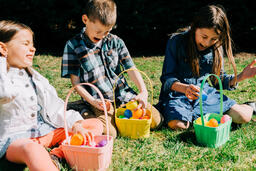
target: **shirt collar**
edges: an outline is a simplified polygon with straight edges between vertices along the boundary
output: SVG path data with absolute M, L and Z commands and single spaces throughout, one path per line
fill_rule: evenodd
M 103 39 L 101 40 L 97 43 L 96 44 L 92 42 L 89 38 L 85 33 L 86 27 L 83 27 L 80 34 L 82 41 L 83 39 L 85 44 L 88 48 L 92 49 L 97 47 L 100 48 L 102 44 Z

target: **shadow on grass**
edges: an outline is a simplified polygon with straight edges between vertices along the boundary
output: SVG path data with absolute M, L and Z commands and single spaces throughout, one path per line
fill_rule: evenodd
M 177 135 L 177 138 L 178 140 L 183 142 L 187 144 L 188 145 L 193 145 L 198 146 L 199 144 L 197 143 L 195 134 L 194 129 L 191 128 Z
M 0 171 L 24 171 L 24 170 L 26 167 L 26 165 L 22 164 L 16 164 L 8 161 L 4 158 L 1 158 L 0 161 Z
M 186 146 L 190 146 L 205 147 L 197 142 L 194 129 L 195 128 L 191 127 L 187 130 L 181 131 L 176 131 L 176 132 L 171 130 L 166 127 L 165 135 L 165 136 L 169 138 L 167 138 L 164 146 L 167 148 L 172 148 L 173 145 L 182 144 L 184 144 Z M 231 131 L 233 131 L 237 130 L 241 128 L 241 124 L 238 124 L 232 123 L 231 127 Z
M 179 130 L 175 131 L 171 130 L 167 127 L 166 126 L 163 130 L 163 132 L 167 138 L 164 143 L 165 148 L 172 148 L 177 145 L 178 146 L 182 144 L 186 146 L 199 146 L 198 142 L 197 144 L 195 133 L 193 128 L 190 128 L 186 130 Z

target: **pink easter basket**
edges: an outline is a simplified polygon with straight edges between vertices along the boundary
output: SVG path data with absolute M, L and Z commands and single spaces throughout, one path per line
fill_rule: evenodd
M 106 170 L 109 166 L 111 162 L 112 157 L 113 145 L 113 137 L 109 135 L 109 127 L 108 122 L 106 122 L 107 131 L 107 135 L 95 136 L 94 135 L 94 140 L 97 145 L 101 140 L 105 140 L 108 141 L 106 145 L 102 147 L 96 147 L 82 146 L 70 145 L 70 137 L 68 136 L 68 132 L 66 120 L 66 113 L 67 105 L 69 97 L 74 89 L 78 86 L 81 85 L 86 85 L 90 86 L 96 90 L 100 97 L 103 103 L 104 112 L 106 120 L 107 121 L 107 114 L 106 105 L 102 94 L 98 89 L 98 88 L 93 85 L 89 83 L 81 83 L 71 88 L 66 98 L 64 108 L 64 116 L 65 126 L 64 124 L 66 137 L 62 144 L 62 149 L 66 160 L 71 168 L 78 171 L 95 170 Z

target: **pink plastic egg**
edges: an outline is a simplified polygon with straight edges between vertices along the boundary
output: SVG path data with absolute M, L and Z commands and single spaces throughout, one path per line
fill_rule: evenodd
M 228 122 L 226 121 L 230 120 L 230 116 L 228 115 L 223 115 L 220 122 L 223 123 Z

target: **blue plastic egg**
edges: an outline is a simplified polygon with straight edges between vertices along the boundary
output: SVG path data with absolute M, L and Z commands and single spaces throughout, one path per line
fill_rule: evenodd
M 126 111 L 125 109 L 124 116 L 128 118 L 132 117 L 132 111 L 128 109 Z

